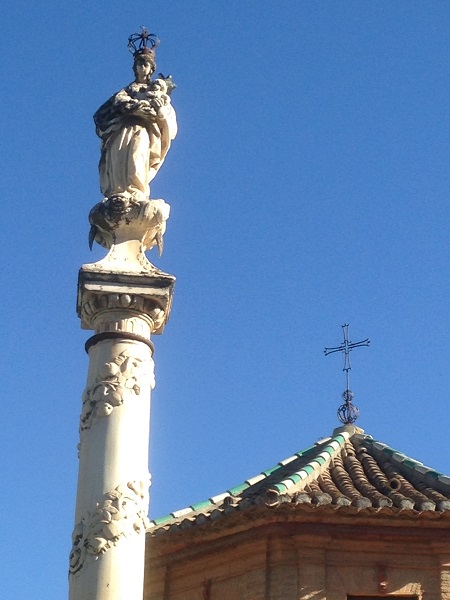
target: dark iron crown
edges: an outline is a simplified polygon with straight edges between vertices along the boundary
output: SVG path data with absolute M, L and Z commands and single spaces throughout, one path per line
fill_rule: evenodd
M 141 26 L 141 32 L 131 34 L 128 38 L 128 44 L 127 46 L 130 52 L 135 56 L 138 54 L 154 54 L 155 50 L 159 46 L 160 41 L 156 34 L 150 32 L 143 26 Z

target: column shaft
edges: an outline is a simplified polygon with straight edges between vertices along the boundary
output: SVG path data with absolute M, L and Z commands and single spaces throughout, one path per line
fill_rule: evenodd
M 129 320 L 126 309 L 121 313 L 115 309 L 114 314 L 104 310 L 96 323 L 96 333 L 110 331 L 112 336 L 92 344 L 89 350 L 90 364 L 80 420 L 79 473 L 75 522 L 70 569 L 70 600 L 125 600 L 142 598 L 143 590 L 145 536 L 148 510 L 148 488 L 149 484 L 148 461 L 150 406 L 150 394 L 154 384 L 154 374 L 152 352 L 148 344 L 135 339 L 115 338 L 114 331 L 119 331 L 121 336 L 131 328 L 136 329 L 136 314 Z M 150 328 L 143 314 L 139 333 L 150 332 Z

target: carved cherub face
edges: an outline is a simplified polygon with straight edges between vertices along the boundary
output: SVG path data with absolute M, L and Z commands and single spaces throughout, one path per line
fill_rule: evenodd
M 153 62 L 147 57 L 144 55 L 140 55 L 135 60 L 133 69 L 136 77 L 136 82 L 141 83 L 148 83 L 155 69 Z
M 163 80 L 159 78 L 154 80 L 153 84 L 152 89 L 157 92 L 166 93 L 167 91 L 167 85 L 164 80 Z

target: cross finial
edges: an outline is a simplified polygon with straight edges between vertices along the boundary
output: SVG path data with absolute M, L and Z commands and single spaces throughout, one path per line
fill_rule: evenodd
M 349 324 L 342 325 L 344 339 L 340 346 L 332 347 L 326 347 L 324 351 L 325 356 L 337 352 L 344 352 L 344 365 L 343 369 L 346 373 L 346 389 L 342 394 L 345 404 L 341 405 L 338 410 L 338 419 L 345 424 L 350 424 L 356 421 L 360 412 L 357 407 L 350 402 L 353 398 L 353 393 L 349 387 L 349 371 L 351 370 L 350 353 L 354 348 L 369 346 L 370 342 L 368 338 L 364 340 L 354 343 L 349 341 L 348 334 Z

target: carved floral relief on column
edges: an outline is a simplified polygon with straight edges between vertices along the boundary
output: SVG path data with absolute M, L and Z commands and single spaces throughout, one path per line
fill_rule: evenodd
M 140 395 L 141 390 L 137 382 L 143 377 L 142 368 L 142 360 L 124 351 L 111 361 L 106 363 L 100 368 L 94 384 L 84 390 L 82 397 L 82 410 L 80 418 L 80 432 L 89 429 L 96 418 L 104 417 L 110 415 L 115 408 L 123 404 L 127 398 Z M 155 383 L 153 359 L 149 358 L 148 371 L 145 375 L 150 376 L 150 385 L 153 390 Z
M 122 538 L 144 533 L 149 523 L 147 515 L 148 511 L 148 481 L 132 481 L 125 484 L 121 484 L 112 491 L 105 494 L 92 513 L 87 513 L 75 527 L 72 536 L 73 545 L 70 555 L 70 562 L 69 573 L 74 574 L 81 570 L 88 556 L 96 560 L 101 555 L 117 544 Z

